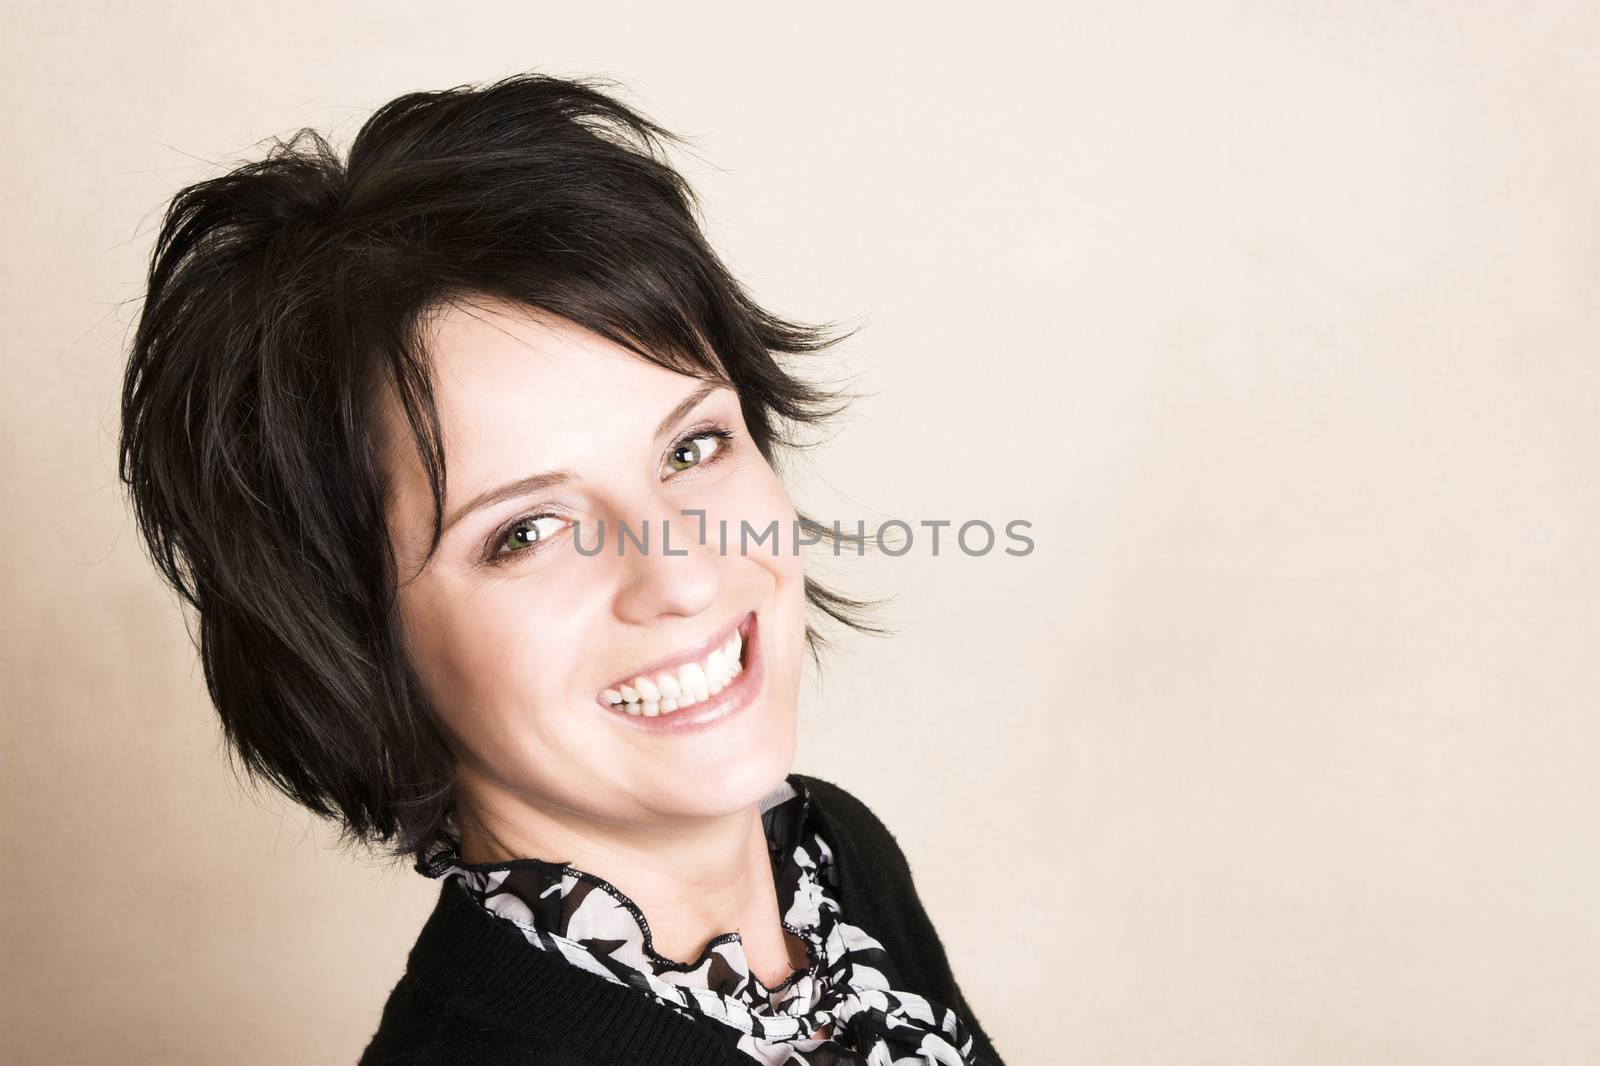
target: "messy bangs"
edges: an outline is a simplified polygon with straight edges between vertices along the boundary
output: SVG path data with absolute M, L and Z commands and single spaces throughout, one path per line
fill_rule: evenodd
M 845 408 L 846 394 L 813 384 L 785 366 L 784 358 L 823 351 L 849 334 L 780 318 L 754 302 L 705 241 L 694 192 L 667 160 L 666 147 L 679 139 L 602 90 L 602 83 L 527 74 L 476 87 L 407 94 L 384 105 L 361 127 L 344 158 L 314 129 L 272 143 L 263 158 L 180 190 L 163 215 L 123 384 L 119 475 L 128 487 L 141 533 L 162 576 L 195 610 L 207 684 L 231 750 L 248 772 L 341 826 L 344 837 L 415 858 L 449 825 L 453 761 L 405 655 L 395 610 L 397 563 L 386 529 L 386 487 L 377 416 L 380 397 L 393 396 L 427 476 L 435 510 L 429 557 L 442 538 L 447 469 L 426 343 L 429 322 L 441 309 L 490 298 L 569 320 L 663 368 L 734 388 L 754 446 L 776 467 L 783 449 L 805 447 L 806 432 Z M 833 620 L 867 632 L 866 604 L 806 580 L 808 604 Z M 814 658 L 825 639 L 809 621 L 805 641 Z

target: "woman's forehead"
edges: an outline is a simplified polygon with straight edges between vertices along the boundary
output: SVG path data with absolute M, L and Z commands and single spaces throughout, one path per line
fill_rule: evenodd
M 706 381 L 650 363 L 632 351 L 570 321 L 548 313 L 498 301 L 477 301 L 444 309 L 432 318 L 424 340 L 431 370 L 433 397 L 444 439 L 450 498 L 473 492 L 475 486 L 554 468 L 578 470 L 612 465 L 612 451 L 625 455 L 649 444 L 663 418 L 707 387 Z M 425 477 L 399 406 L 391 395 L 384 408 L 392 484 L 402 497 L 425 493 Z
M 626 409 L 644 412 L 675 402 L 697 379 L 652 363 L 625 347 L 575 323 L 543 311 L 496 302 L 452 307 L 434 320 L 426 344 L 438 409 L 446 429 L 468 434 L 498 416 L 503 421 L 528 427 L 530 418 L 550 425 L 585 420 Z
M 494 387 L 497 382 L 520 383 L 538 378 L 545 386 L 558 387 L 564 379 L 576 383 L 608 376 L 629 376 L 629 371 L 656 369 L 635 354 L 584 327 L 548 312 L 499 302 L 454 305 L 432 320 L 426 343 L 427 355 L 441 384 L 453 378 L 466 385 Z

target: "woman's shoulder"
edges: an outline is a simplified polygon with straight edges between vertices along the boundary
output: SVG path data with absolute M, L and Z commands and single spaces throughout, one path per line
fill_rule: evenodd
M 798 788 L 802 786 L 811 796 L 815 805 L 831 816 L 847 818 L 873 829 L 886 832 L 887 828 L 881 820 L 861 798 L 838 783 L 810 774 L 796 772 L 788 775 L 788 780 Z
M 863 799 L 838 783 L 809 775 L 791 774 L 790 781 L 805 787 L 815 816 L 813 823 L 833 852 L 841 890 L 856 913 L 875 912 L 880 908 L 893 908 L 909 912 L 916 924 L 922 924 L 922 905 L 915 889 L 911 863 L 896 837 L 883 820 Z
M 825 824 L 825 834 L 838 839 L 830 839 L 830 844 L 847 846 L 850 850 L 876 852 L 904 864 L 905 856 L 897 840 L 882 819 L 859 797 L 837 783 L 807 774 L 793 773 L 788 778 L 797 787 L 803 786 L 819 819 Z
M 937 1003 L 955 1008 L 972 1030 L 981 1054 L 990 1063 L 1001 1062 L 988 1035 L 978 1022 L 953 973 L 944 945 L 919 895 L 906 855 L 885 823 L 863 800 L 835 782 L 802 774 L 791 774 L 789 780 L 810 794 L 822 834 L 836 853 L 838 878 L 845 919 L 869 933 L 884 946 L 905 987 Z
M 806 773 L 795 772 L 788 775 L 787 780 L 798 789 L 802 789 L 811 795 L 815 803 L 830 810 L 849 808 L 851 814 L 863 814 L 876 820 L 862 800 L 837 783 Z

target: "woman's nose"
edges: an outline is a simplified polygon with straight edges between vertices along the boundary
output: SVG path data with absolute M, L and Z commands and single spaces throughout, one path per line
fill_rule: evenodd
M 606 553 L 621 552 L 616 560 L 622 574 L 617 591 L 616 614 L 621 621 L 644 625 L 669 616 L 694 616 L 717 604 L 724 560 L 719 554 L 715 537 L 706 537 L 706 544 L 701 543 L 701 526 L 696 516 L 661 515 L 634 522 L 618 523 L 615 538 L 607 536 Z

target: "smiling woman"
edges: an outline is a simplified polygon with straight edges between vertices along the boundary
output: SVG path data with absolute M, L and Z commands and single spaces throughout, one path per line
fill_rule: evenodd
M 363 1063 L 1000 1063 L 962 993 L 892 835 L 858 799 L 831 782 L 793 772 L 802 659 L 823 646 L 807 607 L 866 630 L 860 604 L 806 578 L 799 553 L 803 524 L 773 466 L 780 450 L 843 402 L 791 373 L 781 358 L 820 350 L 837 339 L 765 312 L 728 273 L 702 236 L 691 191 L 660 151 L 669 134 L 591 83 L 528 74 L 481 87 L 405 95 L 371 116 L 342 160 L 316 132 L 303 131 L 259 160 L 180 191 L 164 217 L 124 383 L 121 471 L 156 566 L 196 611 L 207 683 L 232 750 L 252 773 L 341 827 L 345 840 L 378 847 L 440 881 L 439 895 L 363 1058 Z M 781 533 L 750 552 L 706 533 L 727 524 Z
M 804 577 L 794 551 L 721 554 L 714 543 L 698 544 L 699 515 L 792 527 L 797 517 L 772 467 L 750 443 L 737 392 L 652 364 L 586 330 L 515 306 L 457 306 L 436 318 L 427 340 L 438 380 L 434 395 L 450 443 L 450 495 L 469 500 L 427 561 L 433 501 L 400 419 L 388 418 L 391 526 L 400 568 L 399 614 L 419 680 L 442 728 L 460 752 L 453 794 L 464 858 L 487 860 L 557 853 L 585 869 L 604 867 L 613 836 L 594 832 L 592 824 L 669 827 L 755 807 L 791 767 L 804 635 Z M 575 524 L 645 527 L 664 529 L 679 549 L 577 552 Z M 753 638 L 737 678 L 723 651 L 740 634 Z M 700 945 L 687 941 L 673 946 L 691 958 Z

